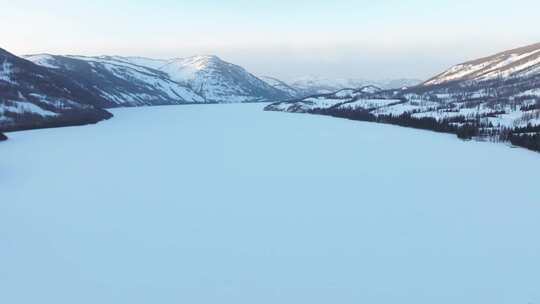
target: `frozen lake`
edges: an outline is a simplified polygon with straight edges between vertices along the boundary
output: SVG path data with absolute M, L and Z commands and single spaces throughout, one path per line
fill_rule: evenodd
M 261 104 L 140 108 L 115 110 L 115 119 L 92 126 L 10 133 L 11 140 L 0 144 L 0 303 L 19 304 L 228 303 L 241 304 L 464 303 L 540 303 L 540 154 L 496 144 L 458 141 L 454 136 L 397 127 L 306 115 L 263 112 Z

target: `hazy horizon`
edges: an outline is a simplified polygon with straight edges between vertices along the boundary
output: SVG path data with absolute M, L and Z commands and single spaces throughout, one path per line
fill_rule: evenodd
M 512 7 L 496 1 L 429 1 L 422 0 L 402 1 L 389 0 L 376 3 L 366 1 L 294 1 L 256 1 L 234 0 L 224 3 L 163 0 L 152 1 L 100 0 L 89 3 L 79 1 L 53 0 L 46 3 L 35 0 L 1 1 L 0 17 L 6 25 L 0 31 L 2 38 L 1 47 L 18 55 L 41 53 L 63 54 L 139 56 L 157 58 L 185 57 L 202 54 L 212 54 L 244 67 L 254 74 L 271 76 L 287 80 L 308 75 L 315 75 L 332 78 L 357 78 L 374 79 L 411 78 L 426 79 L 457 63 L 540 41 L 540 34 L 536 29 L 535 15 L 540 6 L 537 1 L 522 0 L 514 1 Z

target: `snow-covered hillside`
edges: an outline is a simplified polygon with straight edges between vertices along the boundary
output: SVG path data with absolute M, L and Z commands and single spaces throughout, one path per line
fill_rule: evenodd
M 526 77 L 540 73 L 540 43 L 532 45 L 502 52 L 491 56 L 471 61 L 457 65 L 429 80 L 424 83 L 424 85 L 438 85 L 456 81 L 463 81 L 470 80 L 479 81 L 503 79 Z
M 57 126 L 93 123 L 111 117 L 110 113 L 99 109 L 106 104 L 107 100 L 90 90 L 83 88 L 75 81 L 66 75 L 35 64 L 31 62 L 13 55 L 4 50 L 0 49 L 0 131 L 19 129 L 26 129 Z
M 264 108 L 269 111 L 281 111 L 288 112 L 321 114 L 361 120 L 391 123 L 446 132 L 456 133 L 464 138 L 476 137 L 493 140 L 512 141 L 512 136 L 535 135 L 534 144 L 526 147 L 536 150 L 540 150 L 540 141 L 536 143 L 540 128 L 540 99 L 525 99 L 511 103 L 495 103 L 488 101 L 473 101 L 451 102 L 447 103 L 440 100 L 431 100 L 422 95 L 383 91 L 376 93 L 360 93 L 354 90 L 343 90 L 333 94 L 320 95 L 297 100 L 274 103 Z
M 84 86 L 94 88 L 102 95 L 112 101 L 114 106 L 130 106 L 213 102 L 222 103 L 268 101 L 274 101 L 288 98 L 287 94 L 273 87 L 251 74 L 241 67 L 224 61 L 215 56 L 197 56 L 186 58 L 164 60 L 136 57 L 103 56 L 97 57 L 73 56 L 30 55 L 26 58 L 46 67 L 58 69 L 70 74 L 72 78 L 77 79 Z
M 398 103 L 402 102 L 398 99 L 376 99 L 371 96 L 380 90 L 377 90 L 372 86 L 367 86 L 356 90 L 350 89 L 344 89 L 332 94 L 324 94 L 316 95 L 304 98 L 298 100 L 278 102 L 267 106 L 265 110 L 303 113 L 307 113 L 318 110 L 330 108 L 357 108 L 374 109 L 389 104 Z
M 82 86 L 90 90 L 94 90 L 98 94 L 109 101 L 107 107 L 126 106 L 160 105 L 169 104 L 196 103 L 204 102 L 203 98 L 188 87 L 174 81 L 165 73 L 153 68 L 135 64 L 120 57 L 111 57 L 107 56 L 97 57 L 71 56 L 58 56 L 46 55 L 30 55 L 25 58 L 43 66 L 54 69 L 68 75 Z M 144 60 L 145 64 L 151 65 L 152 60 Z
M 369 83 L 363 79 L 341 78 L 332 78 L 317 76 L 305 76 L 294 79 L 289 82 L 291 86 L 302 92 L 307 95 L 324 94 L 334 93 L 335 92 L 342 89 L 355 89 L 363 86 Z
M 540 48 L 540 44 L 502 53 L 487 58 L 474 61 L 478 66 L 491 67 L 486 69 L 474 68 L 475 73 L 461 73 L 462 78 L 457 77 L 459 68 L 451 69 L 456 73 L 446 72 L 423 85 L 393 90 L 365 91 L 361 94 L 344 94 L 347 90 L 337 94 L 327 94 L 269 105 L 266 109 L 274 111 L 299 112 L 321 114 L 361 120 L 389 123 L 438 131 L 454 133 L 463 138 L 477 138 L 512 142 L 513 144 L 540 151 L 540 71 L 535 67 Z M 494 66 L 504 71 L 515 71 L 510 74 L 499 73 L 505 77 L 491 78 Z M 473 79 L 474 74 L 479 77 Z
M 481 124 L 493 125 L 494 128 L 522 128 L 528 125 L 534 127 L 539 126 L 538 113 L 540 109 L 540 43 L 503 52 L 495 55 L 460 64 L 432 79 L 420 86 L 399 92 L 406 100 L 416 101 L 433 102 L 437 103 L 438 113 L 431 111 L 424 114 L 414 114 L 418 116 L 426 116 L 441 119 L 458 116 L 467 117 L 471 120 L 475 117 L 480 120 Z
M 295 98 L 306 97 L 307 95 L 311 95 L 303 91 L 299 88 L 295 88 L 294 86 L 274 77 L 266 76 L 261 76 L 259 78 L 278 90 L 282 91 L 282 92 L 286 93 L 288 98 Z
M 209 102 L 248 102 L 271 101 L 281 100 L 289 97 L 281 91 L 271 86 L 262 80 L 251 74 L 241 67 L 224 61 L 216 56 L 195 56 L 189 58 L 175 59 L 167 61 L 166 64 L 159 68 L 170 76 L 172 80 L 182 83 L 191 88 Z

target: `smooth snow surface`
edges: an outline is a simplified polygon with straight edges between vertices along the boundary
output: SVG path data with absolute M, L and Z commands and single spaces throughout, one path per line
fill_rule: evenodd
M 262 104 L 177 106 L 114 110 L 115 119 L 92 126 L 9 133 L 10 140 L 0 144 L 0 303 L 18 304 L 229 303 L 233 304 L 364 303 L 491 303 L 540 303 L 539 275 L 540 271 L 540 193 L 538 182 L 540 155 L 535 153 L 498 144 L 460 141 L 454 136 L 385 125 L 365 123 L 327 117 L 262 111 Z

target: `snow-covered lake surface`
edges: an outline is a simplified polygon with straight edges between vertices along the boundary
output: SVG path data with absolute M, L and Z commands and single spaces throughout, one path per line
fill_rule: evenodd
M 229 303 L 239 304 L 336 303 L 491 303 L 540 303 L 540 154 L 496 144 L 460 141 L 454 136 L 384 125 L 317 116 L 262 111 L 263 104 L 160 107 L 114 110 L 115 119 L 93 126 L 11 133 L 9 141 L 0 144 L 0 303 L 18 304 Z

